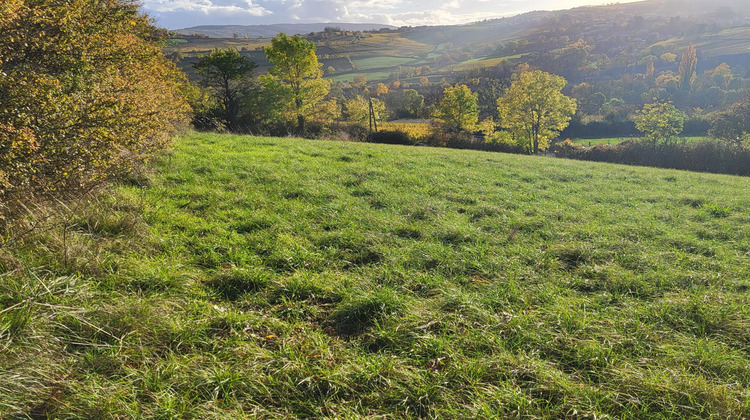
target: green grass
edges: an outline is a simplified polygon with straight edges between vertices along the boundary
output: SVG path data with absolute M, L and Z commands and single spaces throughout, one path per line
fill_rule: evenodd
M 365 71 L 370 70 L 388 68 L 397 68 L 397 67 L 414 61 L 414 58 L 407 58 L 387 56 L 382 56 L 378 57 L 372 57 L 356 59 L 352 59 L 359 70 Z
M 474 69 L 482 69 L 497 66 L 502 62 L 508 60 L 520 58 L 528 54 L 518 54 L 514 55 L 500 57 L 486 57 L 476 58 L 464 61 L 458 64 L 452 68 L 452 71 L 466 71 Z
M 385 80 L 394 71 L 388 70 L 378 70 L 374 71 L 361 71 L 351 72 L 340 74 L 336 74 L 331 77 L 325 77 L 335 82 L 344 81 L 350 82 L 354 80 L 356 76 L 361 75 L 365 76 L 367 81 L 372 81 Z
M 164 158 L 152 178 L 128 183 L 81 205 L 48 229 L 39 228 L 0 253 L 0 418 L 290 418 L 294 417 L 501 418 L 741 418 L 750 416 L 750 179 L 744 178 L 470 151 L 191 133 L 176 141 L 174 153 Z

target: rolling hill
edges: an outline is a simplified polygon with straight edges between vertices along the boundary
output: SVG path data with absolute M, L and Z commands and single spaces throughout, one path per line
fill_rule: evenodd
M 512 17 L 452 26 L 389 28 L 379 24 L 372 27 L 336 24 L 342 31 L 322 32 L 323 27 L 334 24 L 306 25 L 280 25 L 253 29 L 258 37 L 243 38 L 242 27 L 199 27 L 178 31 L 184 34 L 197 32 L 210 35 L 209 39 L 177 34 L 167 47 L 166 52 L 174 55 L 182 67 L 189 70 L 196 56 L 213 48 L 231 46 L 242 50 L 259 64 L 262 73 L 266 65 L 262 50 L 270 37 L 281 31 L 304 34 L 317 44 L 320 59 L 326 69 L 332 68 L 326 75 L 337 81 L 351 81 L 357 75 L 364 75 L 371 81 L 395 80 L 417 82 L 416 74 L 429 67 L 429 79 L 452 78 L 456 72 L 478 71 L 499 66 L 501 62 L 516 63 L 524 61 L 580 82 L 642 71 L 637 63 L 650 55 L 671 52 L 677 54 L 688 44 L 695 44 L 700 54 L 699 71 L 715 67 L 721 63 L 728 63 L 740 75 L 748 75 L 750 56 L 747 40 L 750 35 L 750 5 L 736 1 L 649 0 L 640 2 L 594 7 L 583 7 L 560 11 L 532 12 Z M 573 44 L 579 39 L 585 42 L 588 62 L 575 61 L 563 56 L 567 53 L 566 44 Z
M 392 29 L 397 28 L 391 25 L 379 24 L 337 23 L 321 23 L 317 24 L 280 24 L 258 25 L 214 25 L 198 26 L 175 30 L 174 32 L 181 35 L 185 35 L 202 34 L 211 38 L 233 38 L 237 37 L 244 38 L 259 38 L 276 36 L 278 33 L 283 32 L 289 35 L 300 34 L 300 35 L 315 32 L 322 32 L 326 27 L 337 28 L 347 31 L 367 31 L 378 30 L 383 28 Z

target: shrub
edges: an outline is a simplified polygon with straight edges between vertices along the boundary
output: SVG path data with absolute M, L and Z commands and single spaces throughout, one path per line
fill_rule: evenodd
M 184 77 L 171 62 L 164 57 L 157 42 L 161 35 L 138 10 L 137 5 L 125 0 L 101 2 L 93 0 L 48 1 L 34 0 L 15 0 L 5 4 L 0 15 L 0 123 L 0 201 L 6 203 L 40 194 L 62 194 L 84 190 L 110 177 L 131 169 L 153 152 L 168 144 L 174 132 L 185 122 L 189 109 L 180 94 Z
M 738 145 L 711 140 L 685 143 L 655 144 L 651 142 L 630 140 L 616 145 L 598 145 L 586 147 L 560 148 L 557 156 L 583 160 L 657 167 L 705 172 L 719 173 L 750 176 L 750 151 Z
M 370 133 L 367 139 L 368 142 L 375 143 L 393 144 L 402 145 L 413 145 L 414 143 L 408 134 L 401 131 L 380 131 L 371 133 Z

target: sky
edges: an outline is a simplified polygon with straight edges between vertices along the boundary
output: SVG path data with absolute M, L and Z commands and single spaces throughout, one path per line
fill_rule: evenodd
M 442 25 L 460 24 L 514 15 L 533 10 L 556 10 L 588 5 L 611 4 L 612 0 L 599 1 L 595 0 L 142 0 L 142 10 L 154 18 L 158 26 L 170 29 L 178 29 L 202 25 L 252 25 L 286 23 L 374 23 L 398 26 Z

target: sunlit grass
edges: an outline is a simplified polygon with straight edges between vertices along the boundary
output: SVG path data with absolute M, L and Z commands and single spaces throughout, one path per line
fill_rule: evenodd
M 149 182 L 117 187 L 49 229 L 37 229 L 13 248 L 0 251 L 0 417 L 103 418 L 350 418 L 373 417 L 420 418 L 741 418 L 750 416 L 750 220 L 749 179 L 745 178 L 482 152 L 369 144 L 192 134 L 176 141 L 174 153 L 164 158 Z

